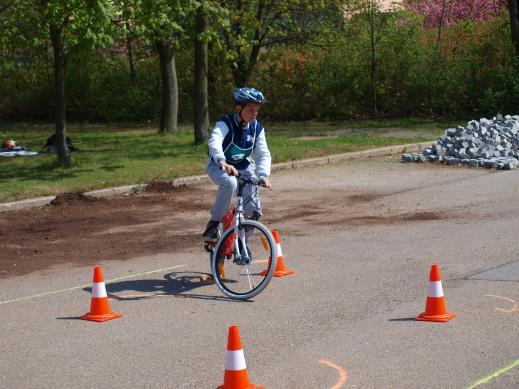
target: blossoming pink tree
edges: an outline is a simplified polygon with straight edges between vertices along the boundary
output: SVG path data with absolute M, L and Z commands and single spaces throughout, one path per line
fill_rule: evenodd
M 429 27 L 438 27 L 453 24 L 462 20 L 483 21 L 488 20 L 500 14 L 500 13 L 507 4 L 507 0 L 405 0 L 404 3 L 405 8 L 415 13 L 424 17 L 424 26 Z

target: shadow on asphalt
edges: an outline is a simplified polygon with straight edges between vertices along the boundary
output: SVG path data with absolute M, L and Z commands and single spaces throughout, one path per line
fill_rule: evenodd
M 122 301 L 140 300 L 165 296 L 173 296 L 179 298 L 189 298 L 215 301 L 236 302 L 253 302 L 250 300 L 245 301 L 232 299 L 223 296 L 219 296 L 190 293 L 198 288 L 206 286 L 212 286 L 216 289 L 217 288 L 212 281 L 202 281 L 201 277 L 209 275 L 207 273 L 197 272 L 173 272 L 164 275 L 163 279 L 127 280 L 129 281 L 113 282 L 106 285 L 108 297 L 114 299 Z M 91 288 L 84 288 L 85 291 L 91 292 Z
M 79 316 L 75 317 L 59 317 L 55 319 L 59 320 L 81 320 Z
M 387 321 L 414 321 L 417 319 L 414 317 L 408 317 L 406 318 L 400 318 L 390 319 Z
M 154 279 L 123 281 L 106 284 L 107 294 L 110 299 L 121 301 L 128 301 L 164 297 L 173 297 L 187 299 L 194 299 L 240 303 L 250 303 L 254 300 L 238 300 L 232 299 L 222 296 L 218 296 L 190 293 L 188 293 L 200 287 L 209 286 L 217 288 L 212 281 L 201 281 L 201 276 L 207 276 L 207 273 L 197 272 L 172 272 L 164 275 L 163 279 Z M 57 320 L 81 320 L 79 315 L 74 317 L 58 317 Z M 82 288 L 86 292 L 91 293 L 92 287 Z

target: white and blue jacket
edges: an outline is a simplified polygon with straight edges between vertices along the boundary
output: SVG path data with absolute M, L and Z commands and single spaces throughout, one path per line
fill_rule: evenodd
M 258 176 L 269 177 L 271 170 L 271 156 L 266 142 L 265 131 L 261 123 L 256 120 L 254 120 L 241 129 L 239 116 L 237 113 L 221 117 L 217 122 L 211 133 L 208 143 L 209 147 L 209 157 L 217 164 L 224 159 L 227 163 L 234 166 L 238 170 L 242 170 L 247 169 L 253 158 Z

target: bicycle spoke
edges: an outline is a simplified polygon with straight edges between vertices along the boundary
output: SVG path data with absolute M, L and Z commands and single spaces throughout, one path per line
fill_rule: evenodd
M 252 283 L 253 283 L 253 279 L 252 281 L 249 270 L 249 266 L 247 265 L 245 269 L 246 269 L 246 271 L 248 278 L 250 290 L 253 290 L 254 289 Z

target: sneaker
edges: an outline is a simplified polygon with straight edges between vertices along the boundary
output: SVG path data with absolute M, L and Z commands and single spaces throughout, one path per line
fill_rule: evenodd
M 209 221 L 206 227 L 206 229 L 202 234 L 204 241 L 209 242 L 216 242 L 218 238 L 218 232 L 219 222 L 217 221 Z

